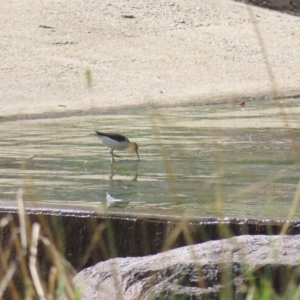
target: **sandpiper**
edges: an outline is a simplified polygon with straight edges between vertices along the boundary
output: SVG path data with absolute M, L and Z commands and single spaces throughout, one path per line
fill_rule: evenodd
M 134 142 L 130 142 L 125 136 L 115 133 L 106 133 L 95 131 L 97 135 L 97 136 L 102 142 L 102 143 L 110 149 L 110 153 L 112 156 L 112 161 L 114 161 L 114 157 L 116 157 L 121 158 L 121 157 L 113 153 L 114 150 L 121 150 L 128 149 L 136 153 L 139 159 L 138 149 L 138 145 Z

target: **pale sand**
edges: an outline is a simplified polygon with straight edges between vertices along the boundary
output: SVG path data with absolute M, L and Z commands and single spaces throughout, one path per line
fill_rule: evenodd
M 2 1 L 0 13 L 0 116 L 81 110 L 106 109 L 128 106 L 155 104 L 164 105 L 203 101 L 210 99 L 235 99 L 242 95 L 272 94 L 272 87 L 253 22 L 255 22 L 263 39 L 270 66 L 275 77 L 276 87 L 281 95 L 300 94 L 300 17 L 251 6 L 255 18 L 251 19 L 244 4 L 231 1 L 204 0 L 144 1 L 113 1 L 47 0 L 45 1 Z M 86 68 L 91 69 L 92 87 L 88 88 L 85 73 Z M 124 15 L 133 15 L 135 18 L 124 18 Z M 48 26 L 53 28 L 45 28 L 40 26 Z

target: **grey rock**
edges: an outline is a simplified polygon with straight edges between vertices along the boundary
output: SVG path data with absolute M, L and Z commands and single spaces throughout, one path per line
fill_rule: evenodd
M 259 6 L 266 7 L 271 9 L 275 9 L 281 11 L 293 11 L 298 14 L 299 14 L 300 4 L 300 0 L 249 0 L 250 5 L 251 4 L 254 4 Z M 241 2 L 248 2 L 241 0 L 236 0 L 234 1 Z
M 127 258 L 117 258 L 99 263 L 78 273 L 73 280 L 75 285 L 81 292 L 82 299 L 131 299 L 176 299 L 183 297 L 182 299 L 219 299 L 220 294 L 223 289 L 229 289 L 235 299 L 244 299 L 247 293 L 247 286 L 250 273 L 259 286 L 261 275 L 268 275 L 275 292 L 282 293 L 286 291 L 292 275 L 300 263 L 299 251 L 300 247 L 300 236 L 249 236 L 245 235 L 217 241 L 212 241 L 180 248 L 155 255 L 145 257 Z

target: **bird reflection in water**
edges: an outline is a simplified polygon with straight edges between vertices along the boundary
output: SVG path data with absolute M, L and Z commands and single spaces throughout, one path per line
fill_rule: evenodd
M 124 160 L 120 161 L 112 161 L 109 166 L 110 168 L 109 179 L 111 180 L 115 180 L 114 177 L 114 176 L 119 175 L 129 177 L 129 175 L 131 179 L 128 180 L 133 181 L 137 181 L 138 175 L 138 171 L 139 161 L 129 161 Z

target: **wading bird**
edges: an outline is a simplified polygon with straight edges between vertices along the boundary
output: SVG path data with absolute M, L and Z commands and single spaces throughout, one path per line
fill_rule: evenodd
M 139 159 L 138 149 L 138 145 L 134 142 L 130 142 L 125 136 L 119 134 L 113 133 L 105 133 L 97 131 L 95 131 L 97 136 L 102 142 L 102 143 L 110 149 L 110 153 L 112 156 L 112 161 L 114 161 L 114 157 L 116 157 L 121 158 L 121 157 L 113 153 L 114 150 L 122 150 L 127 149 L 131 151 L 136 153 Z

